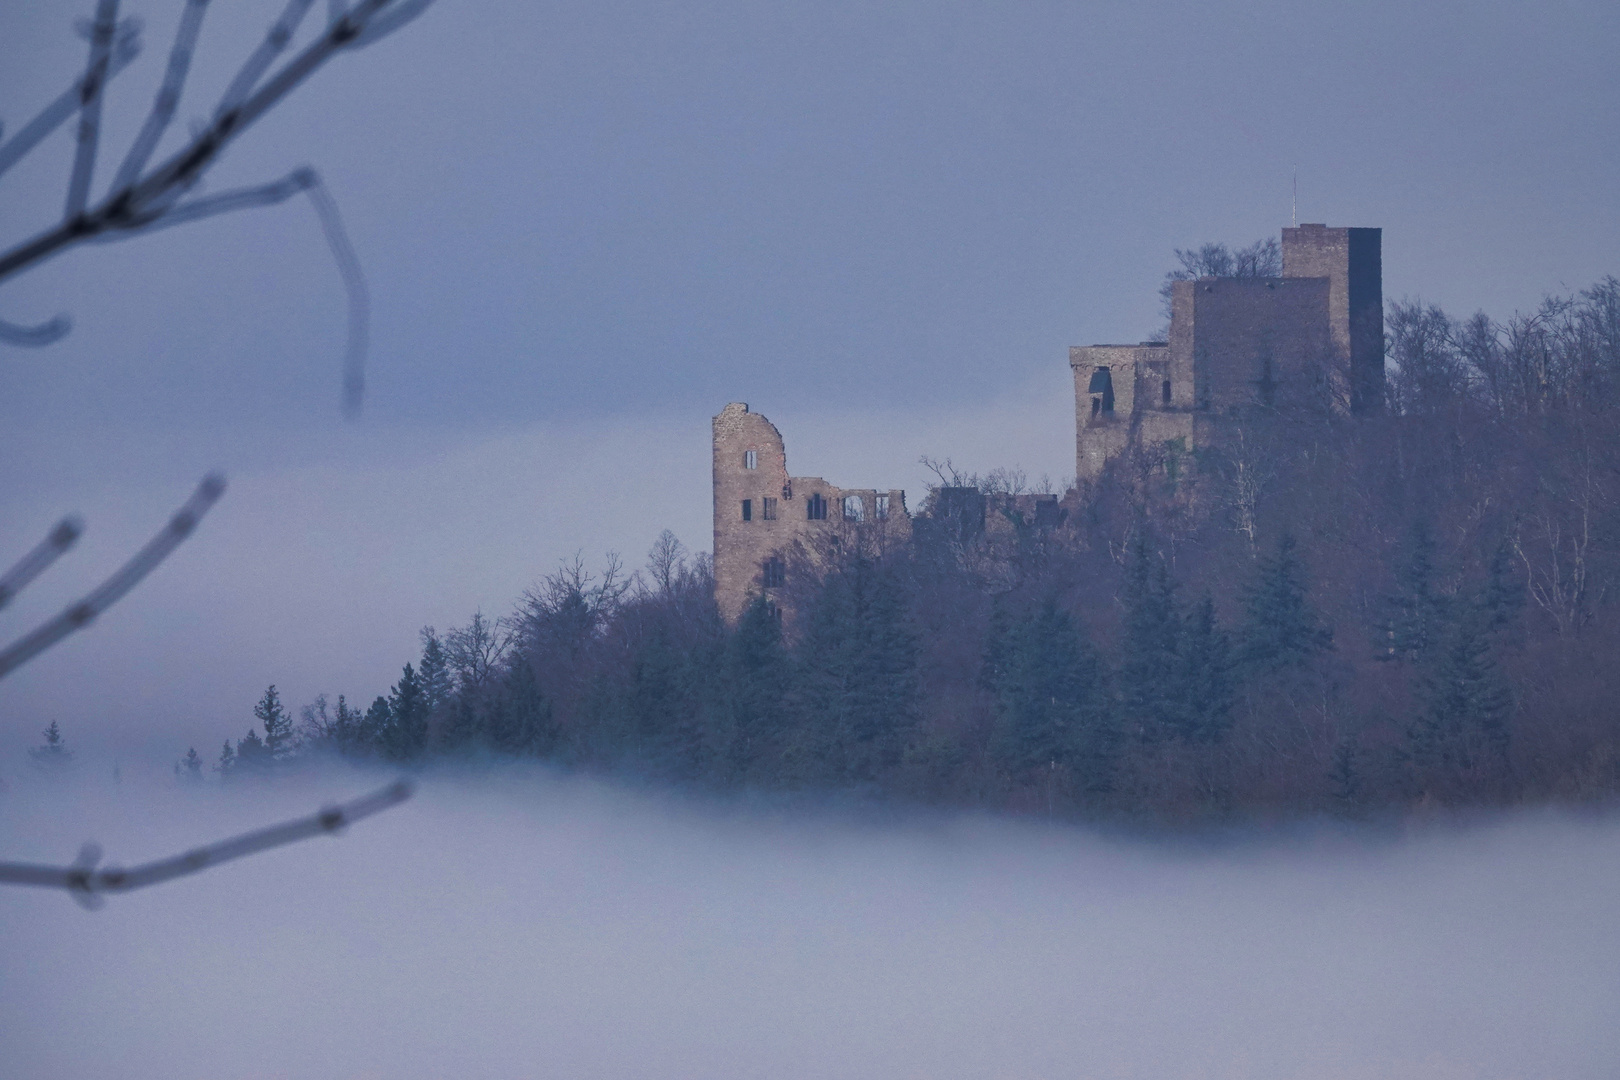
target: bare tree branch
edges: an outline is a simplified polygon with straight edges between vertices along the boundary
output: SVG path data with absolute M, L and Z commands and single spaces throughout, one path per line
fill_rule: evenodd
M 33 326 L 24 326 L 0 320 L 0 342 L 27 347 L 40 347 L 50 344 L 64 336 L 70 331 L 72 324 L 71 320 L 66 314 L 59 314 L 46 322 Z
M 307 190 L 321 223 L 322 229 L 345 286 L 349 313 L 348 338 L 343 379 L 343 409 L 351 418 L 359 413 L 364 393 L 364 364 L 368 343 L 369 311 L 369 293 L 359 260 L 347 236 L 337 206 L 317 174 L 310 170 L 313 181 Z
M 87 209 L 99 114 L 100 91 L 111 68 L 105 51 L 93 51 L 89 70 L 76 89 L 81 108 L 80 142 L 64 222 L 0 254 L 0 282 L 80 242 L 123 238 L 169 224 L 194 221 L 230 210 L 277 203 L 299 190 L 308 191 L 343 280 L 348 299 L 349 325 L 343 380 L 343 407 L 347 415 L 357 414 L 362 397 L 369 318 L 369 298 L 359 262 L 345 232 L 335 204 L 312 170 L 298 170 L 282 181 L 185 203 L 181 201 L 231 141 L 339 50 L 371 44 L 419 16 L 432 0 L 362 0 L 351 8 L 331 0 L 327 30 L 260 85 L 278 55 L 284 51 L 313 0 L 292 0 L 227 89 L 212 121 L 180 151 L 142 178 L 140 174 L 175 111 L 207 0 L 188 0 L 158 98 L 104 201 Z M 71 326 L 64 315 L 33 328 L 0 322 L 0 343 L 37 346 L 58 340 Z M 67 115 L 54 116 L 55 105 L 0 151 L 0 170 L 29 150 Z M 94 40 L 113 49 L 116 0 L 99 0 Z
M 193 494 L 161 531 L 116 572 L 83 599 L 0 652 L 0 678 L 75 631 L 86 626 L 123 596 L 167 557 L 194 529 L 197 523 L 223 492 L 226 483 L 219 473 L 206 476 Z
M 99 0 L 91 35 L 90 57 L 81 87 L 80 102 L 80 120 L 77 137 L 77 144 L 64 212 L 64 221 L 77 219 L 87 205 L 99 139 L 102 92 L 106 79 L 117 21 L 118 0 Z
M 20 591 L 74 544 L 83 531 L 83 521 L 74 514 L 62 519 L 46 537 L 9 570 L 0 576 L 0 609 L 4 608 Z
M 5 172 L 68 119 L 79 108 L 86 82 L 82 75 L 74 84 L 55 99 L 14 135 L 10 142 L 0 145 L 0 175 Z M 123 70 L 140 52 L 139 32 L 134 25 L 127 22 L 120 26 L 107 73 L 108 80 Z
M 126 188 L 135 182 L 146 165 L 174 115 L 186 80 L 208 0 L 187 0 L 169 57 L 165 77 L 156 97 L 152 109 L 130 149 L 113 182 L 113 191 Z
M 235 109 L 245 100 L 274 61 L 286 48 L 301 21 L 314 0 L 289 0 L 282 15 L 268 32 L 264 40 L 250 56 L 226 90 L 215 110 L 215 121 Z
M 319 835 L 333 835 L 348 825 L 405 801 L 414 792 L 411 783 L 404 779 L 344 804 L 326 807 L 315 814 L 250 832 L 166 859 L 146 863 L 127 869 L 110 866 L 98 871 L 93 868 L 102 855 L 98 844 L 85 844 L 73 866 L 63 867 L 23 863 L 0 863 L 0 883 L 65 889 L 87 908 L 100 907 L 103 893 L 126 892 L 185 876 L 228 861 Z

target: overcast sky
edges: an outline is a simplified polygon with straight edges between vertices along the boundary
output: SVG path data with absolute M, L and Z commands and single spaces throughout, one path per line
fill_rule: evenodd
M 87 589 L 164 520 L 206 470 L 225 468 L 232 488 L 184 550 L 98 625 L 0 684 L 0 741 L 20 747 L 53 717 L 82 743 L 184 750 L 245 731 L 253 698 L 272 680 L 297 704 L 322 691 L 370 699 L 414 656 L 416 628 L 504 610 L 519 589 L 574 551 L 623 550 L 633 565 L 665 525 L 697 551 L 708 547 L 708 417 L 742 399 L 783 426 L 794 472 L 921 492 L 920 453 L 1062 477 L 1073 470 L 1067 345 L 1144 338 L 1160 324 L 1156 288 L 1176 248 L 1215 238 L 1244 244 L 1286 226 L 1296 165 L 1301 220 L 1384 228 L 1385 293 L 1502 315 L 1620 269 L 1616 124 L 1620 8 L 1611 3 L 859 3 L 788 4 L 605 2 L 571 5 L 441 0 L 421 20 L 375 48 L 341 57 L 252 130 L 210 176 L 211 191 L 316 165 L 342 208 L 375 298 L 369 398 L 359 423 L 341 421 L 337 397 L 345 315 L 341 287 L 309 207 L 299 202 L 64 256 L 0 288 L 0 317 L 27 322 L 70 311 L 75 333 L 47 351 L 0 350 L 0 562 L 25 549 L 65 510 L 82 511 L 91 526 L 82 547 L 2 617 L 9 638 Z M 12 131 L 69 82 L 85 51 L 69 26 L 82 6 L 8 4 L 0 15 L 0 117 Z M 281 4 L 214 0 L 175 138 L 202 116 Z M 136 1 L 148 48 L 111 89 L 104 183 L 151 100 L 181 4 Z M 66 130 L 0 182 L 0 241 L 25 238 L 60 212 L 71 146 Z

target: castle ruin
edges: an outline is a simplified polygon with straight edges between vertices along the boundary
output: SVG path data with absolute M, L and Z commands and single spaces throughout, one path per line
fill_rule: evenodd
M 1282 276 L 1206 278 L 1173 282 L 1168 341 L 1072 347 L 1069 359 L 1076 392 L 1076 480 L 1096 480 L 1109 460 L 1130 448 L 1177 446 L 1182 452 L 1219 444 L 1223 434 L 1255 413 L 1294 407 L 1363 416 L 1381 409 L 1385 391 L 1380 229 L 1305 224 L 1282 230 Z M 757 596 L 780 616 L 788 604 L 790 575 L 856 543 L 911 541 L 914 524 L 902 490 L 843 489 L 818 478 L 788 475 L 783 437 L 767 418 L 734 401 L 713 418 L 714 593 L 722 616 L 733 624 Z M 940 487 L 917 522 L 917 538 L 962 544 L 998 531 L 1054 528 L 1067 516 L 1055 495 L 990 495 L 975 487 Z
M 909 539 L 911 522 L 903 490 L 840 489 L 819 477 L 793 477 L 788 474 L 784 442 L 776 426 L 743 403 L 733 402 L 713 418 L 714 563 L 715 595 L 722 617 L 734 623 L 755 596 L 763 597 L 774 612 L 783 611 L 790 568 L 814 559 L 817 553 L 865 534 L 886 540 Z
M 1205 278 L 1173 282 L 1169 340 L 1126 345 L 1074 346 L 1069 352 L 1076 393 L 1076 475 L 1081 481 L 1098 477 L 1107 461 L 1129 447 L 1176 445 L 1187 451 L 1217 442 L 1225 422 L 1255 410 L 1304 405 L 1361 415 L 1381 409 L 1385 389 L 1381 277 L 1381 230 L 1305 224 L 1282 230 L 1283 276 L 1272 278 Z

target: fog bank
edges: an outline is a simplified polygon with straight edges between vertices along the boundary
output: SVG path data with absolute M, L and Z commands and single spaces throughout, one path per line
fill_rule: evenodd
M 1619 1058 L 1620 822 L 1525 813 L 1463 828 L 1431 825 L 1400 833 L 1327 828 L 1216 842 L 1153 842 L 1082 828 L 961 815 L 896 817 L 688 801 L 518 767 L 483 776 L 430 774 L 414 800 L 333 840 L 310 841 L 82 911 L 59 893 L 0 889 L 0 1038 L 8 1076 L 295 1077 L 1610 1077 Z M 178 788 L 139 780 L 95 788 L 18 776 L 0 800 L 2 857 L 64 862 L 90 836 L 123 863 L 166 854 L 363 790 L 380 777 L 341 770 L 265 786 Z

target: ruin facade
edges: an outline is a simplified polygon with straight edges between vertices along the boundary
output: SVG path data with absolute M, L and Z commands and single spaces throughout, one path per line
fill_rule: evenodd
M 910 538 L 911 522 L 903 490 L 851 489 L 836 487 L 820 477 L 793 477 L 788 474 L 784 441 L 776 426 L 743 403 L 733 402 L 713 418 L 714 566 L 715 596 L 722 617 L 733 623 L 756 597 L 763 597 L 777 614 L 790 607 L 789 575 L 801 571 L 827 550 L 855 540 L 903 541 Z
M 1076 474 L 1081 481 L 1098 477 L 1108 461 L 1129 447 L 1175 447 L 1188 451 L 1218 443 L 1224 430 L 1252 411 L 1305 406 L 1363 415 L 1380 409 L 1385 391 L 1381 279 L 1381 230 L 1306 224 L 1282 230 L 1283 276 L 1272 278 L 1205 278 L 1173 282 L 1169 340 L 1071 347 L 1070 356 L 1076 398 Z

